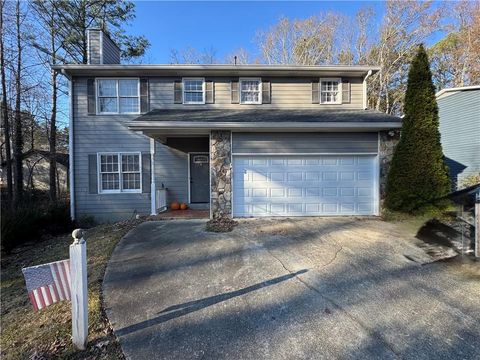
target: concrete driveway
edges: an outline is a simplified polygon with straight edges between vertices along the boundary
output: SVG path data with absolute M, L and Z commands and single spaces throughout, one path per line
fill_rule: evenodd
M 362 220 L 351 218 L 309 218 L 277 220 L 243 220 L 232 233 L 218 234 L 204 232 L 204 220 L 177 220 L 144 223 L 129 233 L 117 247 L 110 261 L 104 283 L 104 294 L 107 312 L 127 358 L 136 359 L 281 359 L 356 358 L 463 359 L 480 358 L 480 272 L 449 262 L 428 263 L 429 257 L 414 244 L 415 240 L 397 225 L 376 220 Z

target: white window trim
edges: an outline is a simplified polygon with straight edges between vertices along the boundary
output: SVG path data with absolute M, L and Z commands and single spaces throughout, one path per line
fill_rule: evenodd
M 97 186 L 99 194 L 114 194 L 137 193 L 143 193 L 143 177 L 142 160 L 142 156 L 141 152 L 98 152 L 97 155 Z M 102 190 L 101 173 L 101 155 L 118 155 L 119 166 L 118 170 L 119 178 L 119 190 Z M 140 186 L 140 189 L 122 189 L 123 185 L 122 171 L 121 168 L 122 164 L 121 159 L 122 155 L 138 155 L 139 157 Z M 130 171 L 126 173 L 131 173 Z
M 96 112 L 97 115 L 119 115 L 140 114 L 140 77 L 100 77 L 95 79 Z M 102 98 L 102 96 L 99 96 L 99 80 L 116 80 L 117 106 L 117 112 L 100 112 L 100 103 L 99 98 Z M 120 96 L 119 91 L 119 80 L 137 80 L 137 92 L 138 96 Z M 138 98 L 138 111 L 134 112 L 120 112 L 120 98 Z
M 334 104 L 342 104 L 342 78 L 320 78 L 319 81 L 319 92 L 320 104 L 327 104 L 325 105 Z M 333 102 L 326 102 L 322 101 L 322 82 L 328 82 L 326 81 L 331 81 L 338 82 L 338 92 L 337 101 Z
M 239 78 L 239 104 L 243 104 L 250 105 L 254 104 L 255 105 L 262 104 L 262 79 L 257 77 L 246 77 L 242 78 Z M 244 81 L 258 81 L 259 83 L 259 99 L 257 102 L 251 101 L 245 101 L 247 102 L 242 101 L 242 82 Z
M 199 77 L 186 77 L 182 78 L 182 103 L 186 105 L 201 105 L 205 104 L 206 98 L 206 91 L 205 78 Z M 185 99 L 185 81 L 189 81 L 187 80 L 201 80 L 202 82 L 202 89 L 203 101 L 199 102 L 192 101 L 188 102 Z

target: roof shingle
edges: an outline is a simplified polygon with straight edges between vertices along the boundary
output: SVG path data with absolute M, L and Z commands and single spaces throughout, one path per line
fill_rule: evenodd
M 380 123 L 385 122 L 401 124 L 402 120 L 398 117 L 373 110 L 336 110 L 314 109 L 297 110 L 287 109 L 203 109 L 199 110 L 167 109 L 156 109 L 138 117 L 133 121 L 139 121 L 146 122 L 153 121 L 157 122 L 168 121 L 168 122 L 181 121 L 213 123 L 220 122 L 235 122 L 239 123 L 272 122 L 272 123 L 285 122 L 316 123 L 328 122 L 347 123 Z

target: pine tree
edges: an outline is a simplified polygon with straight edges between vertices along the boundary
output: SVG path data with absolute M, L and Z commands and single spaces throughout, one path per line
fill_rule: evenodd
M 428 57 L 422 44 L 411 64 L 408 76 L 407 88 L 405 97 L 404 116 L 400 140 L 395 150 L 387 181 L 385 205 L 392 210 L 410 212 L 420 209 L 425 206 L 433 204 L 448 193 L 450 186 L 447 167 L 444 163 L 442 149 L 440 140 L 438 110 Z

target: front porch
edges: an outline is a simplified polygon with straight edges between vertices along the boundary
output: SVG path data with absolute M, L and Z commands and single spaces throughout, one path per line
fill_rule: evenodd
M 206 213 L 210 218 L 227 217 L 232 217 L 231 192 L 231 131 L 224 131 L 213 130 L 207 132 L 184 134 L 186 133 L 172 131 L 152 132 L 144 131 L 143 133 L 150 137 L 150 151 L 151 212 L 152 216 L 161 215 L 170 218 L 189 218 L 187 212 L 182 211 L 164 212 L 169 209 L 172 202 L 185 203 L 192 212 L 191 214 L 194 218 L 200 215 L 203 219 Z M 166 194 L 161 194 L 160 190 L 164 190 Z M 165 199 L 159 202 L 159 197 Z M 168 151 L 169 156 L 165 156 Z
M 203 210 L 198 209 L 176 210 L 172 210 L 168 209 L 168 210 L 161 212 L 152 219 L 155 220 L 164 220 L 197 219 L 209 219 L 210 215 L 209 209 Z

